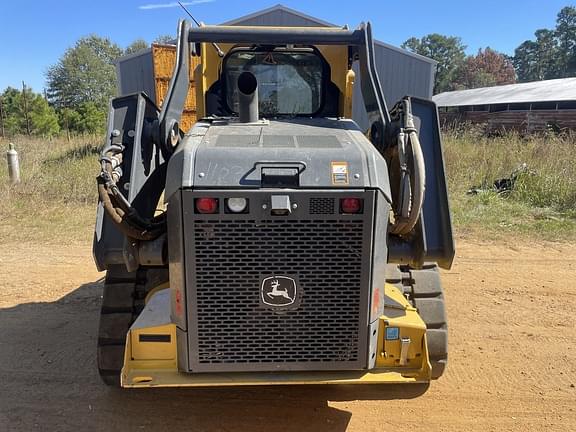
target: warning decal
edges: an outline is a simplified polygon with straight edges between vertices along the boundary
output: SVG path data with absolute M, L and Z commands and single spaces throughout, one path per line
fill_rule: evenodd
M 348 185 L 349 183 L 348 162 L 331 162 L 331 171 L 332 183 L 335 185 Z

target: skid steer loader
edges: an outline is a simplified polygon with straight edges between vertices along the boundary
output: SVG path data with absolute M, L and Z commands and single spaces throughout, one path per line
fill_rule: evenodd
M 263 385 L 278 384 L 339 384 L 425 383 L 442 375 L 447 361 L 447 329 L 443 294 L 436 266 L 451 268 L 454 251 L 436 106 L 430 101 L 406 96 L 388 111 L 377 72 L 370 23 L 357 28 L 192 27 L 183 20 L 178 25 L 177 55 L 173 75 L 161 110 L 143 93 L 112 99 L 98 182 L 99 200 L 93 252 L 98 269 L 106 271 L 97 352 L 100 376 L 108 384 L 126 387 Z M 189 63 L 194 56 L 201 57 L 194 78 L 199 120 L 186 134 L 180 130 L 179 121 L 189 90 Z M 370 124 L 369 131 L 362 131 L 351 118 L 353 86 L 359 84 Z

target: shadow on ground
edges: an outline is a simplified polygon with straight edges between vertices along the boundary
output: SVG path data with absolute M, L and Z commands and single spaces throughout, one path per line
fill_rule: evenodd
M 102 384 L 97 375 L 95 361 L 96 334 L 102 287 L 102 281 L 83 285 L 68 295 L 53 303 L 30 303 L 0 310 L 0 430 L 17 431 L 41 430 L 167 430 L 174 432 L 182 430 L 205 431 L 211 430 L 226 431 L 345 431 L 352 417 L 350 411 L 330 407 L 328 401 L 378 400 L 409 399 L 421 395 L 427 388 L 419 386 L 308 386 L 191 389 L 151 389 L 129 390 L 111 389 Z

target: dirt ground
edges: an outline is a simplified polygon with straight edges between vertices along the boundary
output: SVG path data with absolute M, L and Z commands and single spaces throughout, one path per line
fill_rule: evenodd
M 501 244 L 481 244 L 463 240 L 458 243 L 456 265 L 443 275 L 448 305 L 450 333 L 450 358 L 447 373 L 426 390 L 415 386 L 361 387 L 283 387 L 220 389 L 167 389 L 113 390 L 100 383 L 95 366 L 95 341 L 102 287 L 101 275 L 95 271 L 90 254 L 90 245 L 0 245 L 0 431 L 90 431 L 94 430 L 231 431 L 382 431 L 391 430 L 454 431 L 576 431 L 576 249 L 573 245 L 527 244 L 516 246 Z

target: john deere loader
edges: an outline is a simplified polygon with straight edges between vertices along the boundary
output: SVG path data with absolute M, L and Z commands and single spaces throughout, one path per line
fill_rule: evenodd
M 97 350 L 99 372 L 105 383 L 125 387 L 269 385 L 274 384 L 349 384 L 426 383 L 442 375 L 447 361 L 447 327 L 442 289 L 437 267 L 451 268 L 454 251 L 436 106 L 430 101 L 406 96 L 388 110 L 376 68 L 370 23 L 357 28 L 288 28 L 204 26 L 193 28 L 183 20 L 178 26 L 177 57 L 168 91 L 160 109 L 143 93 L 112 99 L 98 182 L 99 200 L 93 252 L 98 269 L 106 271 Z M 351 119 L 353 86 L 360 86 L 370 126 L 364 131 Z M 199 119 L 186 134 L 178 126 L 187 96 L 196 98 Z M 196 92 L 189 95 L 190 73 L 194 78 Z M 199 58 L 199 67 L 190 72 L 190 62 Z

